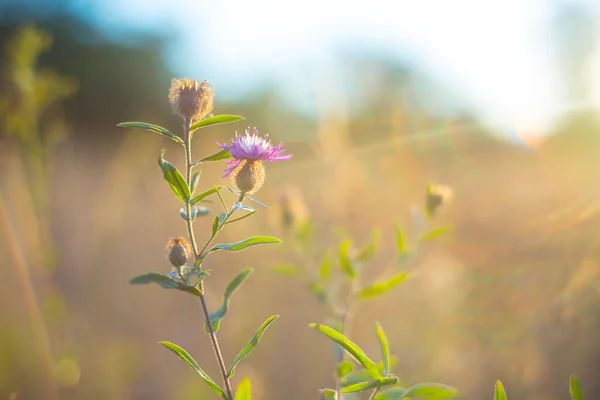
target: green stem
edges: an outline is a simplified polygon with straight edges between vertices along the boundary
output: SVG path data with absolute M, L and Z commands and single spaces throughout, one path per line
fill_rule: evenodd
M 379 387 L 376 387 L 372 393 L 371 394 L 369 398 L 369 400 L 374 400 L 376 395 L 379 393 L 380 389 Z
M 204 280 L 201 279 L 198 287 L 201 293 L 200 300 L 206 324 L 208 329 L 211 342 L 213 348 L 217 359 L 227 395 L 229 400 L 233 400 L 233 394 L 227 371 L 217 337 L 212 324 L 205 294 L 204 293 Z M 186 120 L 184 126 L 184 141 L 186 161 L 186 181 L 189 186 L 191 184 L 192 168 L 191 141 L 190 128 L 191 124 L 191 120 Z M 192 224 L 191 213 L 191 207 L 190 198 L 186 202 L 187 227 L 189 236 L 196 261 L 199 260 L 201 255 L 208 245 L 209 241 L 201 253 L 198 252 L 198 247 L 196 242 Z

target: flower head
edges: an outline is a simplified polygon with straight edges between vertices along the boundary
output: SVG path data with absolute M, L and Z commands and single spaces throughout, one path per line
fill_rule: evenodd
M 197 80 L 186 79 L 173 79 L 171 85 L 169 93 L 169 99 L 175 113 L 179 114 L 183 118 L 191 121 L 203 119 L 213 110 L 214 98 L 214 93 L 210 84 L 206 81 L 200 82 Z
M 184 266 L 187 262 L 192 252 L 191 248 L 188 242 L 185 238 L 181 237 L 170 239 L 167 245 L 168 257 L 171 264 L 177 268 Z
M 268 135 L 260 137 L 255 127 L 252 135 L 247 128 L 244 136 L 239 136 L 236 131 L 236 136 L 231 145 L 216 143 L 222 148 L 229 151 L 232 157 L 229 161 L 223 177 L 230 177 L 232 181 L 240 191 L 245 194 L 251 194 L 257 191 L 263 185 L 265 173 L 263 162 L 268 162 L 284 160 L 291 158 L 292 154 L 284 154 L 283 143 L 273 146 L 269 140 L 267 140 Z

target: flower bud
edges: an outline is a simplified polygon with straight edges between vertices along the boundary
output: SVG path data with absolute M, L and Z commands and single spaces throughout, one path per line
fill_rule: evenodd
M 182 237 L 177 237 L 169 241 L 167 245 L 168 256 L 169 260 L 174 267 L 179 268 L 185 265 L 192 253 L 190 246 L 186 239 Z
M 186 79 L 173 79 L 171 85 L 169 93 L 169 99 L 175 113 L 179 115 L 183 118 L 192 121 L 200 120 L 207 116 L 213 109 L 214 101 L 214 94 L 212 88 L 208 82 L 204 81 L 200 83 L 196 80 Z
M 249 195 L 254 193 L 260 189 L 264 183 L 265 179 L 265 169 L 262 161 L 258 160 L 243 160 L 237 168 L 231 173 L 232 181 L 238 190 L 243 194 L 248 194 Z

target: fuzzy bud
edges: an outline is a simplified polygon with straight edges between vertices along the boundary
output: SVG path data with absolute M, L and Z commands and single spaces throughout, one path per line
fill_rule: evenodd
M 168 256 L 169 260 L 174 267 L 179 268 L 185 265 L 192 253 L 190 246 L 186 239 L 182 237 L 177 237 L 169 241 L 167 245 Z
M 175 113 L 179 115 L 183 118 L 192 121 L 200 120 L 207 116 L 213 109 L 214 101 L 214 93 L 212 88 L 207 81 L 200 82 L 197 80 L 186 79 L 173 79 L 171 85 L 169 93 L 169 99 Z
M 265 170 L 263 162 L 259 160 L 243 160 L 240 164 L 231 174 L 232 181 L 240 192 L 245 195 L 246 194 L 251 195 L 260 189 L 264 183 L 265 179 Z

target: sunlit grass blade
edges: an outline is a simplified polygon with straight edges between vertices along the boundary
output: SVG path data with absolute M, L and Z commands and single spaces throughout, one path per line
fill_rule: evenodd
M 193 369 L 222 399 L 227 399 L 227 397 L 223 390 L 202 370 L 198 364 L 190 354 L 185 350 L 179 346 L 173 343 L 166 341 L 161 341 L 160 344 L 167 348 L 177 355 Z
M 177 169 L 170 163 L 164 159 L 164 151 L 162 151 L 159 158 L 159 165 L 163 173 L 164 178 L 168 183 L 175 195 L 179 198 L 181 202 L 185 203 L 190 196 L 190 190 L 185 180 Z
M 359 297 L 364 298 L 372 298 L 385 293 L 404 282 L 408 276 L 407 272 L 395 275 L 386 281 L 380 282 L 375 283 L 363 289 L 359 293 Z
M 150 124 L 141 122 L 124 122 L 117 125 L 119 127 L 135 128 L 149 130 L 158 133 L 175 141 L 183 144 L 183 140 L 179 137 L 168 130 L 164 128 L 157 125 Z
M 436 383 L 421 383 L 412 386 L 405 391 L 398 399 L 429 398 L 440 399 L 444 399 L 451 398 L 456 396 L 457 390 L 450 386 L 442 384 Z
M 190 132 L 193 132 L 201 128 L 208 126 L 219 124 L 235 122 L 241 120 L 245 119 L 244 117 L 235 115 L 216 115 L 218 116 L 213 116 L 202 120 L 197 122 L 190 127 Z
M 342 347 L 370 372 L 371 376 L 376 379 L 382 377 L 376 363 L 367 357 L 360 347 L 355 344 L 339 332 L 325 325 L 312 323 L 308 326 L 317 330 Z
M 236 391 L 234 400 L 251 400 L 251 385 L 250 380 L 248 377 L 244 377 L 240 382 Z
M 504 388 L 503 385 L 500 381 L 496 381 L 495 385 L 494 396 L 494 400 L 507 400 L 507 396 Z
M 389 376 L 390 366 L 390 359 L 389 346 L 387 338 L 379 322 L 376 322 L 376 328 L 377 336 L 380 346 L 384 370 L 383 376 Z
M 252 338 L 248 343 L 240 352 L 235 358 L 233 362 L 229 372 L 227 376 L 230 377 L 234 375 L 236 367 L 238 363 L 249 355 L 256 347 L 260 341 L 264 333 L 268 326 L 274 322 L 280 315 L 275 315 L 268 318 L 259 328 Z
M 191 205 L 195 205 L 203 200 L 207 197 L 220 191 L 223 188 L 220 186 L 216 186 L 203 192 L 199 194 L 194 197 L 190 200 Z
M 575 375 L 571 375 L 570 378 L 570 392 L 572 400 L 584 400 L 583 394 L 581 388 L 579 381 Z
M 244 270 L 231 281 L 228 285 L 226 289 L 222 303 L 218 310 L 210 314 L 211 323 L 214 331 L 218 331 L 220 324 L 220 322 L 226 315 L 229 307 L 230 299 L 235 290 L 238 288 L 253 271 L 253 270 L 249 268 Z

